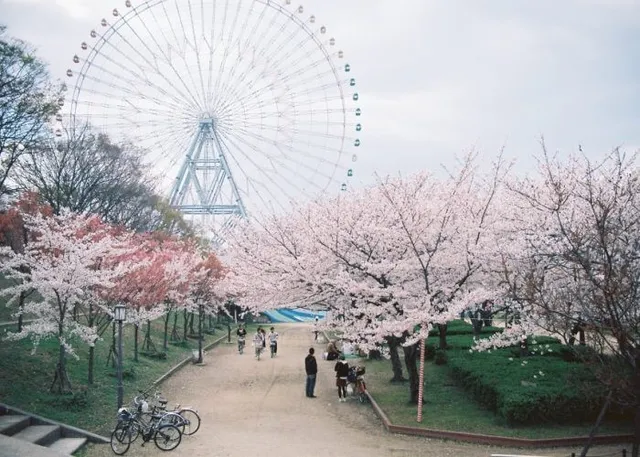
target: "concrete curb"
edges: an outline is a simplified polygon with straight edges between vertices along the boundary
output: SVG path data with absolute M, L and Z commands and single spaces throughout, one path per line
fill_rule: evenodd
M 152 383 L 154 386 L 160 384 L 170 377 L 181 368 L 183 367 L 192 361 L 192 357 L 190 356 L 180 362 Z M 203 351 L 207 350 L 215 346 L 224 340 L 228 339 L 228 335 L 225 335 L 203 347 Z
M 87 438 L 88 441 L 94 443 L 110 443 L 110 438 L 105 437 L 79 428 L 68 425 L 46 418 L 34 414 L 6 404 L 0 403 L 0 411 L 18 413 L 16 414 L 28 416 L 40 424 L 58 426 L 66 432 L 68 433 L 68 436 L 79 436 Z
M 565 447 L 578 445 L 582 445 L 588 440 L 587 436 L 554 438 L 544 439 L 533 439 L 506 437 L 495 435 L 489 435 L 441 430 L 417 427 L 394 425 L 389 419 L 371 395 L 367 390 L 367 395 L 375 413 L 381 420 L 386 430 L 392 433 L 395 433 L 447 440 L 451 440 L 479 444 L 492 445 L 508 447 L 512 446 L 525 448 L 530 447 L 540 448 L 547 447 Z M 593 438 L 593 445 L 618 444 L 627 444 L 633 442 L 634 435 L 601 435 Z

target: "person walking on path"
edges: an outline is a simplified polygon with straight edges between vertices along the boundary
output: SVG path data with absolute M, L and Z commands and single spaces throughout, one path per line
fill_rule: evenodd
M 279 335 L 276 331 L 275 333 L 274 327 L 271 327 L 268 336 L 269 341 L 270 345 L 271 355 L 272 359 L 277 353 L 277 349 L 278 347 L 277 342 Z
M 247 332 L 243 324 L 240 324 L 240 325 L 236 332 L 237 336 L 238 350 L 239 354 L 243 354 L 243 352 L 245 344 L 245 340 Z
M 347 362 L 345 361 L 345 357 L 342 355 L 335 365 L 334 370 L 336 373 L 336 385 L 338 389 L 339 402 L 347 402 L 346 393 L 346 389 L 349 371 L 349 367 Z
M 255 351 L 255 356 L 258 361 L 260 360 L 260 355 L 264 347 L 264 339 L 263 330 L 259 327 L 256 332 L 256 333 L 253 338 L 253 343 Z
M 314 341 L 317 341 L 318 337 L 318 332 L 319 334 L 318 327 L 319 318 L 316 314 L 315 318 L 314 327 Z
M 314 355 L 314 348 L 310 348 L 308 354 L 305 359 L 306 383 L 306 396 L 309 398 L 316 398 L 314 391 L 316 382 L 317 368 L 317 363 L 316 359 Z

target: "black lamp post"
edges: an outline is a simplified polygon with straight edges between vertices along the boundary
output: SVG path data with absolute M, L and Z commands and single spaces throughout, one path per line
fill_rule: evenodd
M 200 302 L 199 307 L 199 317 L 198 334 L 199 332 L 198 339 L 198 363 L 203 363 L 203 326 L 204 308 L 204 304 Z
M 114 319 L 118 324 L 118 347 L 117 376 L 117 405 L 118 409 L 122 407 L 123 403 L 123 378 L 122 361 L 123 357 L 122 334 L 122 329 L 123 323 L 126 318 L 126 306 L 119 304 L 114 307 Z

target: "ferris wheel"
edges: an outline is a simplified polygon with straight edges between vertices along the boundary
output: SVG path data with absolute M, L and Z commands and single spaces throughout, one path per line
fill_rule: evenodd
M 171 205 L 190 217 L 200 218 L 219 235 L 238 218 L 255 217 L 289 208 L 291 202 L 349 188 L 362 128 L 355 77 L 335 39 L 303 6 L 291 5 L 291 0 L 150 0 L 137 3 L 127 0 L 121 10 L 117 8 L 90 33 L 91 40 L 81 43 L 67 74 L 71 99 L 67 105 L 72 126 L 87 122 L 117 141 L 127 141 L 145 150 Z

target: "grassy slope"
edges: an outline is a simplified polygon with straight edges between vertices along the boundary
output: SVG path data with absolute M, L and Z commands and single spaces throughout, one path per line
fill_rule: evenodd
M 116 387 L 115 370 L 107 362 L 110 340 L 110 331 L 96 344 L 95 381 L 93 386 L 87 387 L 88 346 L 76 345 L 79 361 L 69 357 L 67 367 L 74 390 L 74 396 L 57 396 L 48 392 L 57 359 L 57 343 L 51 340 L 43 341 L 35 353 L 31 354 L 33 345 L 27 340 L 13 342 L 5 341 L 0 342 L 0 401 L 63 422 L 106 435 L 114 425 L 116 400 Z M 189 356 L 192 348 L 197 348 L 197 340 L 190 339 L 185 345 L 169 345 L 166 360 L 157 360 L 140 355 L 138 363 L 133 360 L 133 326 L 125 326 L 124 337 L 125 404 L 141 389 L 146 389 L 159 377 L 180 361 Z M 157 349 L 162 351 L 162 334 L 163 324 L 160 319 L 152 324 L 152 339 Z M 215 335 L 205 335 L 205 344 L 226 334 L 226 327 L 216 331 Z M 141 328 L 139 339 L 142 346 L 143 333 Z

